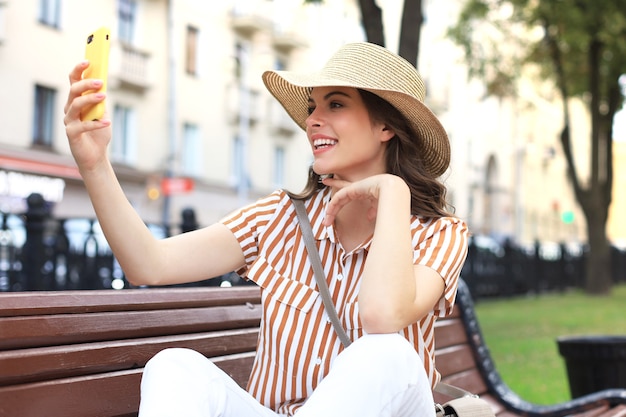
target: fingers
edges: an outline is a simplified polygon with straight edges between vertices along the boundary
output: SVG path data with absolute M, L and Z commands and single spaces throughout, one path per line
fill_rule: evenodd
M 79 140 L 82 133 L 93 131 L 110 125 L 112 121 L 103 119 L 99 120 L 81 122 L 80 119 L 75 119 L 71 121 L 66 123 L 65 131 L 70 143 L 71 144 Z
M 76 65 L 71 71 L 69 75 L 69 77 L 70 85 L 82 79 L 82 74 L 87 67 L 88 69 L 89 63 L 88 61 L 82 61 Z
M 337 177 L 328 176 L 330 177 L 326 177 L 322 178 L 322 182 L 323 184 L 331 187 L 340 189 L 345 187 L 346 186 L 351 184 L 350 182 L 336 178 Z
M 70 86 L 67 101 L 64 107 L 64 111 L 65 115 L 63 120 L 66 127 L 66 133 L 71 142 L 79 137 L 82 133 L 104 127 L 110 124 L 110 120 L 88 121 L 83 122 L 81 119 L 81 113 L 86 109 L 105 100 L 105 93 L 93 92 L 98 90 L 102 87 L 103 81 L 96 79 L 82 79 L 83 72 L 90 64 L 86 61 L 78 63 L 69 74 L 69 80 Z
M 83 71 L 90 65 L 86 60 L 76 65 L 70 72 L 69 77 L 70 88 L 67 101 L 64 107 L 65 119 L 66 126 L 72 120 L 80 116 L 81 111 L 85 108 L 91 106 L 104 100 L 105 98 L 104 94 L 94 92 L 101 88 L 103 84 L 103 80 L 93 79 L 82 79 Z M 93 94 L 84 94 L 90 91 L 94 91 Z
M 82 74 L 84 70 L 89 66 L 88 62 L 84 61 L 76 65 L 71 71 L 68 78 L 69 78 L 70 90 L 68 95 L 68 99 L 66 103 L 64 108 L 64 112 L 67 113 L 70 105 L 74 98 L 81 94 L 78 87 L 74 85 L 82 80 Z
M 372 220 L 376 218 L 379 194 L 379 190 L 381 179 L 385 176 L 376 175 L 355 182 L 351 182 L 335 178 L 329 178 L 322 180 L 325 185 L 333 187 L 334 193 L 329 203 L 326 208 L 325 217 L 323 223 L 326 226 L 331 225 L 342 208 L 353 201 L 360 200 L 368 200 L 370 205 L 365 213 L 368 219 Z
M 323 180 L 323 183 L 328 186 L 332 186 L 335 190 L 329 203 L 326 208 L 325 217 L 322 223 L 326 226 L 331 225 L 335 220 L 337 213 L 347 204 L 351 201 L 358 198 L 358 189 L 350 182 L 329 178 Z

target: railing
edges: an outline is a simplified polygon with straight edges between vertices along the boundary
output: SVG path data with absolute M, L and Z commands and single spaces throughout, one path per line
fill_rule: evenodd
M 151 63 L 151 56 L 148 52 L 140 50 L 134 46 L 121 42 L 117 42 L 112 45 L 111 58 L 111 83 L 119 82 L 121 86 L 144 90 L 150 87 L 153 83 Z
M 588 249 L 585 245 L 580 245 L 537 242 L 530 247 L 517 245 L 510 241 L 505 241 L 502 245 L 485 247 L 474 240 L 470 240 L 468 256 L 462 274 L 474 298 L 497 297 L 552 291 L 563 291 L 569 288 L 583 288 L 584 284 Z M 612 247 L 612 267 L 614 283 L 626 282 L 626 251 Z
M 42 195 L 32 194 L 27 198 L 28 210 L 22 215 L 0 213 L 0 291 L 116 289 L 131 288 L 109 247 L 96 219 L 77 218 L 65 219 L 52 219 Z M 570 288 L 583 288 L 587 250 L 584 246 L 539 242 L 530 247 L 519 246 L 510 241 L 499 244 L 474 237 L 470 241 L 468 257 L 462 271 L 462 275 L 474 298 L 499 297 L 550 291 L 560 291 Z M 614 282 L 626 282 L 626 251 L 613 248 L 612 255 Z M 248 283 L 235 274 L 229 274 L 184 286 L 229 285 L 240 285 Z M 181 211 L 181 222 L 177 227 L 177 233 L 183 233 L 198 228 L 193 210 L 188 208 Z M 173 234 L 170 225 L 147 224 L 149 228 L 156 237 L 161 238 Z
M 38 194 L 32 194 L 27 198 L 28 210 L 22 215 L 0 213 L 0 291 L 65 290 L 109 289 L 122 289 L 131 287 L 110 249 L 96 219 L 81 218 L 63 219 L 51 219 L 45 200 Z M 191 284 L 197 286 L 237 285 L 243 282 L 235 273 Z M 185 209 L 181 214 L 180 233 L 196 229 L 195 216 L 190 215 L 189 209 Z M 170 235 L 170 227 L 148 223 L 149 230 L 157 237 L 164 237 Z

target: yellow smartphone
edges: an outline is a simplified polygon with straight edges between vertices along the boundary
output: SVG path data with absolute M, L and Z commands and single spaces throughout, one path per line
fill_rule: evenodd
M 98 90 L 89 90 L 83 94 L 98 92 L 107 92 L 108 65 L 110 46 L 110 30 L 106 27 L 101 27 L 89 35 L 86 40 L 85 57 L 89 62 L 89 66 L 84 71 L 82 75 L 83 79 L 88 78 L 101 79 L 103 83 L 102 87 Z M 105 110 L 105 102 L 103 101 L 85 110 L 81 116 L 81 120 L 98 120 L 103 117 Z

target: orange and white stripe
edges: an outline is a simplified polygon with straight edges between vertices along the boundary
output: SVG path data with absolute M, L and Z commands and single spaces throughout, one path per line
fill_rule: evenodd
M 226 217 L 223 221 L 232 231 L 240 243 L 245 257 L 245 266 L 238 273 L 261 286 L 263 311 L 257 353 L 248 387 L 249 392 L 263 404 L 281 414 L 293 415 L 329 371 L 335 358 L 343 348 L 324 309 L 322 300 L 319 295 L 293 205 L 284 190 L 276 192 Z M 432 386 L 441 378 L 434 366 L 434 324 L 438 316 L 445 316 L 452 311 L 458 278 L 467 253 L 467 226 L 462 220 L 449 217 L 427 220 L 414 215 L 411 225 L 414 250 L 414 263 L 427 266 L 437 271 L 444 279 L 446 285 L 444 295 L 431 313 L 401 332 L 411 342 L 422 359 Z M 330 198 L 330 191 L 327 187 L 305 202 L 331 294 L 340 318 L 350 338 L 354 341 L 362 335 L 357 299 L 360 279 L 365 263 L 370 241 L 346 253 L 335 237 L 334 228 L 322 225 L 326 205 Z

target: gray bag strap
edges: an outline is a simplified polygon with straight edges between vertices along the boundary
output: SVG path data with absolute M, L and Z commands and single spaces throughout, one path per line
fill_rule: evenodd
M 303 201 L 298 199 L 292 198 L 296 211 L 311 264 L 313 268 L 316 281 L 321 296 L 327 313 L 332 323 L 339 338 L 345 347 L 349 346 L 351 342 L 349 338 L 341 324 L 332 300 L 326 280 L 318 250 L 316 245 L 314 239 L 309 218 Z
M 434 390 L 449 397 L 456 399 L 466 397 L 471 397 L 478 398 L 478 396 L 470 392 L 459 387 L 442 382 L 440 382 L 435 386 Z
M 314 271 L 315 279 L 327 313 L 339 338 L 345 347 L 349 346 L 351 342 L 340 322 L 329 291 L 318 250 L 315 242 L 307 212 L 302 200 L 292 198 L 306 247 Z M 475 417 L 494 416 L 488 403 L 468 391 L 458 387 L 441 382 L 435 386 L 435 391 L 456 399 L 442 405 L 435 404 L 437 417 Z

